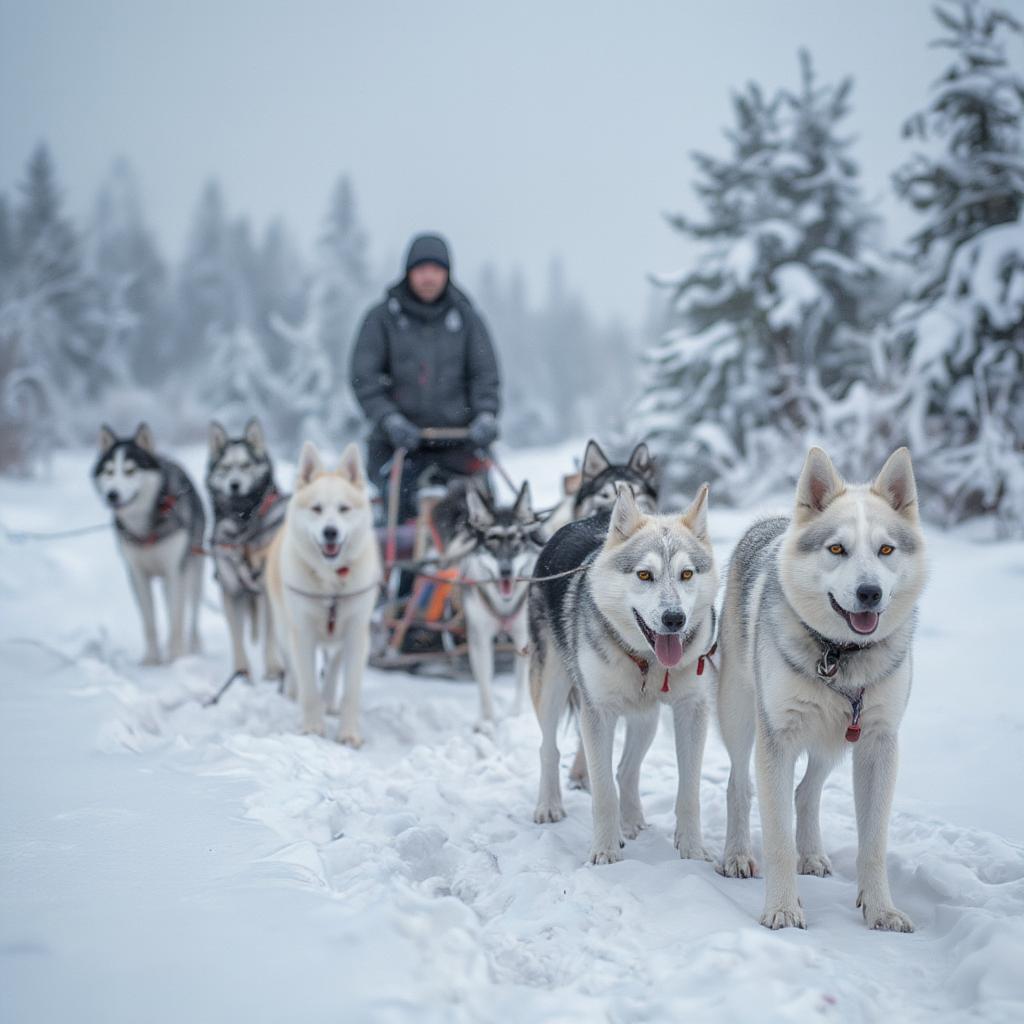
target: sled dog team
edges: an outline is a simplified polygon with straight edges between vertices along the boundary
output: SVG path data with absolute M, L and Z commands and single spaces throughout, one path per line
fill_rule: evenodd
M 639 794 L 640 767 L 656 733 L 661 703 L 672 707 L 678 770 L 675 846 L 682 858 L 711 860 L 701 837 L 699 787 L 712 694 L 730 760 L 725 848 L 718 870 L 731 878 L 757 875 L 750 834 L 752 751 L 762 827 L 765 903 L 760 922 L 771 928 L 806 927 L 795 876 L 831 874 L 818 823 L 823 782 L 848 748 L 852 748 L 858 845 L 857 902 L 870 928 L 908 932 L 914 926 L 892 903 L 885 864 L 888 826 L 897 770 L 897 733 L 910 693 L 915 609 L 927 575 L 911 458 L 906 448 L 893 452 L 871 484 L 847 484 L 821 448 L 808 452 L 798 483 L 792 516 L 760 519 L 739 539 L 728 569 L 720 623 L 714 607 L 720 581 L 709 532 L 706 484 L 682 513 L 658 515 L 654 468 L 643 444 L 625 464 L 612 464 L 593 441 L 585 452 L 579 489 L 545 523 L 534 513 L 525 484 L 512 506 L 498 507 L 471 488 L 445 548 L 460 554 L 463 576 L 485 581 L 464 602 L 471 666 L 479 685 L 482 719 L 492 719 L 493 638 L 504 631 L 520 650 L 514 709 L 527 681 L 542 732 L 536 823 L 563 819 L 557 728 L 570 708 L 576 715 L 582 742 L 569 776 L 572 785 L 591 789 L 593 814 L 592 863 L 612 863 L 646 824 Z M 246 625 L 264 634 L 266 669 L 300 705 L 304 730 L 324 734 L 324 708 L 333 708 L 339 674 L 345 670 L 338 739 L 358 747 L 360 694 L 381 570 L 367 478 L 358 448 L 351 443 L 331 469 L 309 441 L 301 451 L 294 495 L 288 500 L 278 491 L 262 431 L 253 420 L 239 439 L 212 424 L 207 482 L 214 512 L 213 554 L 238 674 L 250 674 L 243 641 Z M 197 491 L 180 467 L 155 453 L 151 432 L 143 424 L 130 439 L 103 428 L 94 476 L 97 491 L 113 512 L 118 542 L 143 621 L 146 664 L 160 660 L 150 584 L 161 576 L 169 609 L 169 657 L 196 650 L 205 515 Z M 625 744 L 617 767 L 613 766 L 614 727 L 625 718 Z M 808 760 L 794 797 L 795 764 L 802 753 Z M 322 693 L 316 674 L 317 650 L 325 652 Z

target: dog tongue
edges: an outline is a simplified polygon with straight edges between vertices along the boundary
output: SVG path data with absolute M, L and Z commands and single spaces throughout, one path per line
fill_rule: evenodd
M 663 667 L 670 668 L 676 665 L 681 659 L 683 652 L 683 646 L 679 634 L 655 634 L 655 655 Z
M 513 584 L 511 580 L 506 580 L 502 579 L 499 584 L 502 595 L 507 597 L 511 595 L 513 588 Z
M 873 612 L 858 612 L 850 613 L 849 617 L 851 626 L 857 633 L 864 634 L 870 634 L 876 629 L 879 617 L 877 613 Z

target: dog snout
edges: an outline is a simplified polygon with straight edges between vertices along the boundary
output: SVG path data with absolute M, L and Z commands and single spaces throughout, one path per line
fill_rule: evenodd
M 874 583 L 863 583 L 858 586 L 856 593 L 857 598 L 862 607 L 867 608 L 874 608 L 880 603 L 882 596 L 882 591 L 880 586 Z
M 332 525 L 328 525 L 323 528 L 322 534 L 325 542 L 332 543 L 337 541 L 339 533 L 338 528 Z
M 510 579 L 513 575 L 513 568 L 511 564 L 501 564 L 499 567 L 499 574 L 502 579 Z
M 240 493 L 241 488 L 241 484 L 236 480 L 232 480 L 229 485 L 231 494 L 236 495 Z
M 669 609 L 662 613 L 662 623 L 668 631 L 676 632 L 682 629 L 686 621 L 686 615 L 681 609 Z
M 107 501 L 111 506 L 115 506 L 119 504 L 120 496 L 118 490 L 112 490 L 107 493 Z

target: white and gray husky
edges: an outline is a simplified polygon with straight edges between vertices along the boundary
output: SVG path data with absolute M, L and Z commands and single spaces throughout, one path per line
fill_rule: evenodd
M 494 669 L 494 641 L 501 635 L 507 635 L 514 643 L 517 652 L 515 669 L 516 683 L 511 714 L 520 714 L 528 672 L 525 653 L 528 641 L 527 602 L 530 584 L 523 579 L 530 576 L 543 543 L 542 522 L 534 515 L 528 483 L 524 482 L 512 506 L 494 506 L 472 485 L 467 490 L 469 550 L 459 563 L 460 575 L 474 584 L 462 588 L 461 599 L 466 625 L 470 665 L 480 690 L 481 724 L 493 721 L 495 716 L 492 692 Z M 453 547 L 466 543 L 466 538 L 457 538 Z
M 629 487 L 621 487 L 612 510 L 565 526 L 545 545 L 534 575 L 572 574 L 532 585 L 530 598 L 531 690 L 542 732 L 540 790 L 534 819 L 539 823 L 559 821 L 565 814 L 560 791 L 557 729 L 569 701 L 577 708 L 590 776 L 594 827 L 590 860 L 599 864 L 621 860 L 622 835 L 633 838 L 645 824 L 639 793 L 639 769 L 655 734 L 662 701 L 673 707 L 679 776 L 675 844 L 682 858 L 709 859 L 702 843 L 699 796 L 700 769 L 707 730 L 709 691 L 715 672 L 708 658 L 714 642 L 718 577 L 707 527 L 708 490 L 706 484 L 683 515 L 644 515 Z M 614 729 L 620 715 L 626 716 L 626 743 L 615 777 L 612 769 Z
M 359 713 L 362 679 L 368 654 L 370 621 L 381 581 L 380 558 L 372 520 L 371 501 L 362 460 L 357 445 L 348 444 L 335 471 L 326 469 L 315 446 L 307 440 L 301 452 L 295 491 L 289 502 L 283 526 L 274 537 L 268 553 L 266 576 L 276 642 L 284 662 L 286 691 L 300 700 L 304 731 L 325 734 L 324 710 L 333 708 L 339 673 L 344 672 L 338 740 L 352 746 L 360 746 Z M 317 650 L 325 650 L 322 696 L 317 687 Z
M 260 422 L 254 417 L 247 423 L 242 437 L 231 438 L 222 425 L 211 421 L 209 432 L 209 457 L 206 481 L 213 508 L 212 550 L 216 576 L 220 588 L 233 651 L 233 676 L 251 676 L 244 638 L 247 623 L 255 640 L 262 632 L 264 647 L 264 668 L 267 678 L 280 678 L 281 669 L 271 637 L 269 605 L 265 596 L 263 579 L 267 550 L 284 517 L 287 501 L 276 486 L 272 464 Z
M 143 422 L 131 438 L 118 438 L 108 426 L 100 427 L 99 455 L 92 472 L 93 483 L 100 497 L 113 513 L 118 542 L 142 619 L 145 645 L 143 664 L 154 665 L 161 661 L 151 583 L 155 577 L 163 580 L 169 621 L 168 660 L 199 651 L 198 617 L 202 591 L 203 541 L 205 518 L 199 494 L 183 469 L 170 459 L 156 455 L 151 429 Z
M 753 745 L 764 848 L 765 902 L 761 923 L 770 928 L 806 927 L 797 887 L 797 873 L 825 876 L 831 872 L 818 822 L 822 787 L 832 768 L 852 745 L 858 844 L 858 904 L 872 929 L 912 931 L 911 921 L 892 904 L 885 863 L 888 825 L 897 771 L 897 733 L 911 687 L 911 647 L 916 605 L 927 575 L 910 454 L 904 447 L 892 454 L 872 484 L 848 485 L 840 478 L 824 450 L 811 448 L 798 483 L 794 515 L 758 521 L 739 542 L 730 565 L 723 614 L 718 708 L 721 730 L 731 758 L 726 843 L 721 872 L 732 877 L 749 877 L 757 873 L 750 840 L 750 752 Z M 809 760 L 795 797 L 796 829 L 793 823 L 795 761 L 805 751 Z

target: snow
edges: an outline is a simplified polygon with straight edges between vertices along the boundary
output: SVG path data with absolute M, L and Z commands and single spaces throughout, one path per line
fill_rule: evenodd
M 914 690 L 901 736 L 901 769 L 890 833 L 889 866 L 895 900 L 918 924 L 912 936 L 868 932 L 854 907 L 856 843 L 848 762 L 835 772 L 824 790 L 823 831 L 836 875 L 799 880 L 810 928 L 773 934 L 756 924 L 764 883 L 721 879 L 708 864 L 678 860 L 672 847 L 675 770 L 670 727 L 661 729 L 641 776 L 649 827 L 616 866 L 584 867 L 590 830 L 589 796 L 567 791 L 568 819 L 554 826 L 533 825 L 539 734 L 532 713 L 502 719 L 491 736 L 472 732 L 478 701 L 473 684 L 370 672 L 364 692 L 364 748 L 358 751 L 296 733 L 299 713 L 268 684 L 234 688 L 215 709 L 199 705 L 228 671 L 227 638 L 210 585 L 202 624 L 207 653 L 156 670 L 137 667 L 141 630 L 108 533 L 40 544 L 16 543 L 0 532 L 0 781 L 5 823 L 0 845 L 0 1019 L 15 1021 L 539 1021 L 959 1020 L 1016 1021 L 1024 1015 L 1024 804 L 1016 791 L 1024 766 L 1024 713 L 1013 641 L 1019 622 L 1024 543 L 983 544 L 931 529 L 932 578 L 921 611 Z M 56 530 L 104 518 L 87 480 L 91 452 L 57 456 L 48 481 L 0 480 L 0 520 L 10 529 Z M 579 446 L 504 454 L 512 477 L 530 476 L 538 505 L 550 503 Z M 714 852 L 723 846 L 727 757 L 713 730 L 706 752 L 702 788 L 705 841 Z M 711 510 L 714 539 L 721 562 L 753 513 Z M 197 474 L 204 454 L 194 448 L 176 454 Z M 512 698 L 510 676 L 497 688 L 504 707 Z M 574 736 L 565 735 L 564 762 L 572 755 Z

